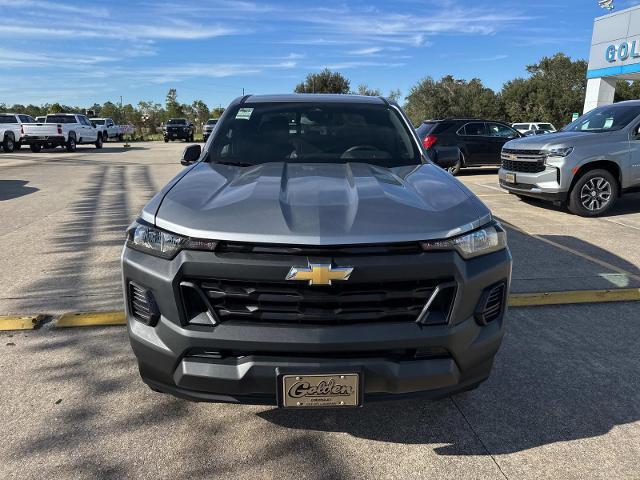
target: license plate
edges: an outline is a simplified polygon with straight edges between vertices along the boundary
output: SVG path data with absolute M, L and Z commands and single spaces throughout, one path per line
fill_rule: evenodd
M 296 375 L 285 375 L 281 376 L 282 400 L 281 405 L 286 408 L 323 407 L 355 407 L 359 405 L 359 374 L 352 373 L 348 374 L 340 374 L 306 375 L 302 374 Z
M 505 176 L 505 180 L 507 183 L 511 183 L 515 184 L 516 182 L 516 175 L 513 173 L 506 173 Z

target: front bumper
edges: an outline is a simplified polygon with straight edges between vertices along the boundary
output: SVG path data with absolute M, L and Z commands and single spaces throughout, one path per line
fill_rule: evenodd
M 530 173 L 510 171 L 503 168 L 499 169 L 499 183 L 502 188 L 512 193 L 555 202 L 565 202 L 568 194 L 562 185 L 563 180 L 561 171 L 558 167 L 547 166 L 544 171 L 536 173 Z M 510 183 L 506 181 L 508 173 L 515 175 L 516 183 Z
M 166 139 L 179 139 L 186 140 L 190 138 L 190 132 L 188 131 L 163 131 L 163 137 Z
M 476 384 L 487 378 L 504 332 L 504 312 L 495 320 L 483 326 L 476 321 L 474 314 L 481 297 L 489 286 L 502 282 L 509 284 L 511 272 L 511 255 L 507 249 L 465 262 L 454 252 L 446 252 L 370 257 L 340 257 L 323 259 L 338 265 L 354 265 L 353 281 L 360 281 L 364 278 L 373 282 L 386 278 L 390 281 L 420 279 L 428 275 L 454 277 L 458 289 L 448 324 L 424 325 L 414 322 L 341 325 L 304 325 L 271 323 L 219 324 L 215 326 L 185 324 L 180 294 L 180 281 L 186 277 L 237 278 L 261 281 L 270 278 L 283 279 L 292 265 L 304 264 L 308 258 L 294 255 L 263 255 L 225 254 L 185 251 L 169 262 L 125 247 L 122 258 L 129 336 L 143 380 L 153 388 L 190 400 L 277 404 L 277 374 L 289 371 L 316 373 L 355 371 L 363 375 L 364 402 L 402 396 L 425 395 L 431 397 L 445 396 Z M 133 317 L 129 305 L 129 281 L 143 286 L 153 293 L 161 316 L 156 326 L 147 326 Z M 225 352 L 216 358 L 201 353 L 210 351 Z

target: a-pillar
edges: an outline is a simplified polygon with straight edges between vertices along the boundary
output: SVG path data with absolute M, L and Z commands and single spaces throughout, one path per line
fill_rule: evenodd
M 602 105 L 612 104 L 614 102 L 615 88 L 617 79 L 613 78 L 593 78 L 588 80 L 583 114 Z

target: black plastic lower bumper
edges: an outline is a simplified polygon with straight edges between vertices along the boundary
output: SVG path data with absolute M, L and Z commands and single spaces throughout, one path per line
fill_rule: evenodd
M 125 288 L 129 335 L 143 380 L 153 388 L 190 400 L 271 404 L 277 403 L 277 373 L 292 370 L 320 374 L 357 371 L 363 376 L 363 402 L 417 395 L 440 397 L 471 387 L 487 378 L 504 332 L 504 312 L 485 326 L 476 321 L 475 311 L 487 287 L 510 279 L 512 258 L 506 249 L 467 262 L 454 252 L 374 257 L 334 258 L 333 263 L 354 265 L 354 280 L 358 282 L 357 271 L 374 282 L 386 278 L 422 278 L 426 275 L 452 276 L 459 286 L 448 324 L 424 325 L 415 322 L 373 323 L 346 325 L 308 325 L 265 323 L 222 323 L 216 326 L 187 325 L 181 313 L 180 282 L 185 276 L 206 274 L 213 277 L 257 278 L 273 275 L 283 279 L 290 267 L 307 259 L 289 255 L 251 256 L 197 252 L 183 252 L 170 262 L 125 247 L 123 254 L 123 277 L 126 285 L 132 281 L 149 289 L 156 299 L 161 316 L 156 326 L 146 325 L 133 317 L 129 307 L 129 288 Z

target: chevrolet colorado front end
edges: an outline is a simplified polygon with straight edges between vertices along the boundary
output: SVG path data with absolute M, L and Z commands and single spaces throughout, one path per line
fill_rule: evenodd
M 474 388 L 489 376 L 493 360 L 501 343 L 512 262 L 504 231 L 482 202 L 452 176 L 430 162 L 400 107 L 381 98 L 340 95 L 245 96 L 232 102 L 202 153 L 198 144 L 186 148 L 184 163 L 198 158 L 164 187 L 144 208 L 139 219 L 130 226 L 122 256 L 124 294 L 130 339 L 143 379 L 152 389 L 192 400 L 276 404 L 282 407 L 351 407 L 375 400 L 417 395 L 439 397 Z

